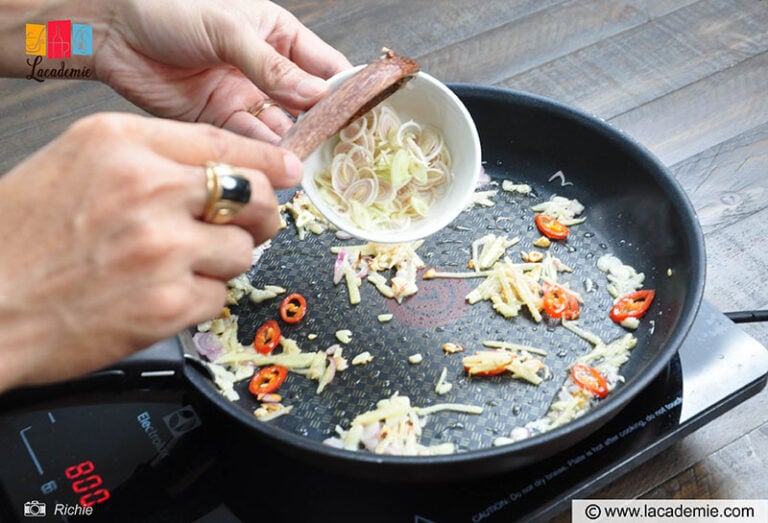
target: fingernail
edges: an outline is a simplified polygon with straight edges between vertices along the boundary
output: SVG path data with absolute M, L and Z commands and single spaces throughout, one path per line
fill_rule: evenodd
M 313 100 L 319 97 L 327 91 L 328 87 L 325 81 L 316 77 L 309 77 L 300 80 L 296 86 L 295 92 L 299 96 L 308 100 Z
M 284 156 L 285 169 L 286 177 L 286 181 L 294 185 L 298 185 L 301 181 L 303 174 L 303 163 L 294 155 L 289 153 Z

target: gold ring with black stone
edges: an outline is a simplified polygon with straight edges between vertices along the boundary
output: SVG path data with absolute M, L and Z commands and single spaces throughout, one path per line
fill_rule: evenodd
M 214 224 L 223 224 L 231 221 L 242 208 L 249 203 L 251 195 L 250 181 L 241 175 L 232 166 L 222 163 L 208 162 L 205 167 L 207 198 L 203 213 L 204 221 Z

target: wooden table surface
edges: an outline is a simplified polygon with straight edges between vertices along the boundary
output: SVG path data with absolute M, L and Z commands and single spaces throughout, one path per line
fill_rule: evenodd
M 354 64 L 375 59 L 383 45 L 418 60 L 424 70 L 446 82 L 469 82 L 528 91 L 579 107 L 626 131 L 655 153 L 670 169 L 692 200 L 705 234 L 707 253 L 706 299 L 723 311 L 768 308 L 768 252 L 766 245 L 768 214 L 768 0 L 392 0 L 385 2 L 371 0 L 279 1 L 324 39 L 346 54 Z M 768 394 L 765 390 L 629 473 L 594 497 L 613 498 L 768 498 Z M 4 172 L 86 113 L 106 110 L 139 111 L 103 85 L 86 82 L 0 80 L 0 172 Z M 768 324 L 751 324 L 742 327 L 764 345 L 768 345 Z

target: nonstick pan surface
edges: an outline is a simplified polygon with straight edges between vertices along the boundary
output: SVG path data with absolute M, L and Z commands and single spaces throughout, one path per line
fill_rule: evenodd
M 597 258 L 610 252 L 646 275 L 644 288 L 656 289 L 656 300 L 635 334 L 639 341 L 621 372 L 626 380 L 588 414 L 558 429 L 511 445 L 492 447 L 493 439 L 546 414 L 575 360 L 593 347 L 559 325 L 536 324 L 526 312 L 511 321 L 496 314 L 488 301 L 468 306 L 464 296 L 482 280 L 418 280 L 419 293 L 400 304 L 381 296 L 371 284 L 363 282 L 361 304 L 350 307 L 345 284 L 333 285 L 333 246 L 359 244 L 356 240 L 338 240 L 332 232 L 299 240 L 291 220 L 249 275 L 255 286 L 278 285 L 307 297 L 308 317 L 297 326 L 284 325 L 283 335 L 295 339 L 304 351 L 324 350 L 336 342 L 336 330 L 351 329 L 353 341 L 343 349 L 349 359 L 366 350 L 375 356 L 372 362 L 339 372 L 321 395 L 314 393 L 318 383 L 291 373 L 280 390 L 284 404 L 293 406 L 292 413 L 264 424 L 251 415 L 257 403 L 247 391 L 247 380 L 239 385 L 240 402 L 229 403 L 205 376 L 190 366 L 187 377 L 219 409 L 240 421 L 254 436 L 281 449 L 352 474 L 409 481 L 454 479 L 494 473 L 538 461 L 580 440 L 606 422 L 661 371 L 682 342 L 697 312 L 704 286 L 704 254 L 702 234 L 690 203 L 664 167 L 640 145 L 600 120 L 561 104 L 526 93 L 471 85 L 451 85 L 472 114 L 480 134 L 485 169 L 495 183 L 508 179 L 532 185 L 535 194 L 527 197 L 499 190 L 493 207 L 469 209 L 444 230 L 427 239 L 418 252 L 428 266 L 447 271 L 466 271 L 471 242 L 489 233 L 522 239 L 506 253 L 516 261 L 538 236 L 530 207 L 556 194 L 582 201 L 588 221 L 573 227 L 567 241 L 554 243 L 549 251 L 575 270 L 560 277 L 585 296 L 580 325 L 608 342 L 627 332 L 607 318 L 612 299 L 605 289 L 608 280 L 596 267 Z M 453 441 L 461 451 L 451 456 L 423 457 L 378 456 L 335 449 L 322 444 L 338 424 L 347 429 L 353 418 L 396 392 L 409 397 L 416 407 L 451 401 L 484 406 L 481 416 L 443 412 L 431 416 L 421 436 L 424 445 Z M 440 346 L 447 341 L 465 344 L 468 354 L 481 349 L 482 340 L 500 340 L 543 348 L 554 378 L 536 386 L 503 375 L 489 378 L 467 377 L 461 363 L 463 354 L 445 355 Z M 278 318 L 279 299 L 254 306 L 246 300 L 231 310 L 239 316 L 239 341 L 248 344 L 263 321 Z M 444 367 L 454 388 L 446 395 L 437 395 L 434 388 Z M 420 352 L 424 362 L 413 366 L 406 358 Z M 395 319 L 382 325 L 376 316 L 392 313 Z M 594 292 L 585 292 L 588 278 L 598 285 Z M 278 194 L 282 202 L 292 198 L 293 191 Z M 560 170 L 565 178 L 551 178 Z

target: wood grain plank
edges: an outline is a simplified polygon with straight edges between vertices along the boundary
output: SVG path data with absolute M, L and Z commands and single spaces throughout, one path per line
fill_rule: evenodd
M 768 52 L 764 52 L 724 71 L 719 72 L 639 107 L 610 119 L 611 123 L 622 129 L 648 147 L 667 165 L 676 163 L 762 124 L 768 120 L 768 62 Z
M 418 58 L 424 68 L 445 81 L 451 81 L 493 84 L 554 59 L 646 23 L 654 17 L 678 8 L 686 2 L 658 2 L 651 4 L 642 1 L 588 0 L 572 0 L 549 9 L 541 10 L 493 29 L 484 32 L 475 37 L 460 41 Z
M 303 22 L 305 25 L 313 27 L 328 23 L 338 23 L 342 24 L 347 19 L 357 17 L 360 10 L 366 9 L 366 3 L 354 0 L 321 0 L 317 1 L 299 0 L 277 0 L 275 3 L 287 9 Z
M 764 477 L 768 468 L 768 426 L 764 425 L 757 428 L 700 461 L 676 476 L 643 495 L 644 499 L 768 499 L 768 481 L 754 481 L 754 478 Z
M 513 2 L 478 0 L 453 0 L 436 2 L 427 0 L 394 0 L 386 2 L 369 1 L 347 2 L 320 2 L 323 14 L 313 13 L 312 3 L 282 0 L 280 4 L 296 13 L 303 22 L 325 40 L 348 56 L 352 63 L 364 63 L 377 56 L 382 46 L 389 47 L 404 55 L 418 57 L 450 45 L 458 40 L 469 38 L 534 12 L 555 7 L 564 0 L 520 0 Z
M 28 111 L 39 106 L 40 99 L 51 96 L 61 89 L 59 82 L 51 81 L 41 83 L 19 79 L 0 79 L 0 115 L 0 135 L 18 125 L 19 120 L 24 121 L 28 115 Z
M 768 309 L 768 281 L 764 278 L 755 278 L 755 274 L 768 274 L 768 261 L 764 245 L 766 233 L 765 221 L 768 217 L 768 122 L 706 150 L 671 167 L 671 171 L 691 200 L 704 231 L 707 254 L 707 276 L 705 297 L 722 311 Z M 768 346 L 768 325 L 756 325 L 756 339 Z
M 609 118 L 660 97 L 717 72 L 733 66 L 768 49 L 768 32 L 762 29 L 768 25 L 768 8 L 758 2 L 704 0 L 678 9 L 666 15 L 519 74 L 500 82 L 503 86 L 536 93 L 579 107 L 605 118 Z
M 768 420 L 768 389 L 764 389 L 760 393 L 722 415 L 671 447 L 654 460 L 641 466 L 633 476 L 634 481 L 639 481 L 654 469 L 660 472 L 655 481 L 644 481 L 645 488 L 637 490 L 644 493 L 655 488 L 654 482 L 660 484 L 693 466 L 708 456 L 712 455 L 748 434 L 765 427 Z
M 721 311 L 744 309 L 768 309 L 768 284 L 765 277 L 768 272 L 768 262 L 765 245 L 766 237 L 766 225 L 768 218 L 768 208 L 738 222 L 715 232 L 705 237 L 708 267 L 706 279 L 705 296 Z M 759 340 L 764 344 L 768 343 L 767 338 Z
M 706 235 L 721 228 L 741 222 L 747 217 L 768 207 L 768 122 L 715 146 L 673 166 L 671 171 L 681 184 L 697 211 L 699 220 Z
M 79 118 L 99 111 L 118 111 L 142 114 L 141 110 L 118 95 L 107 86 L 98 82 L 78 81 L 47 81 L 40 84 L 20 79 L 0 79 L 0 106 L 3 116 L 0 120 L 0 150 L 4 151 L 0 158 L 0 173 L 5 172 L 33 152 L 48 143 Z

